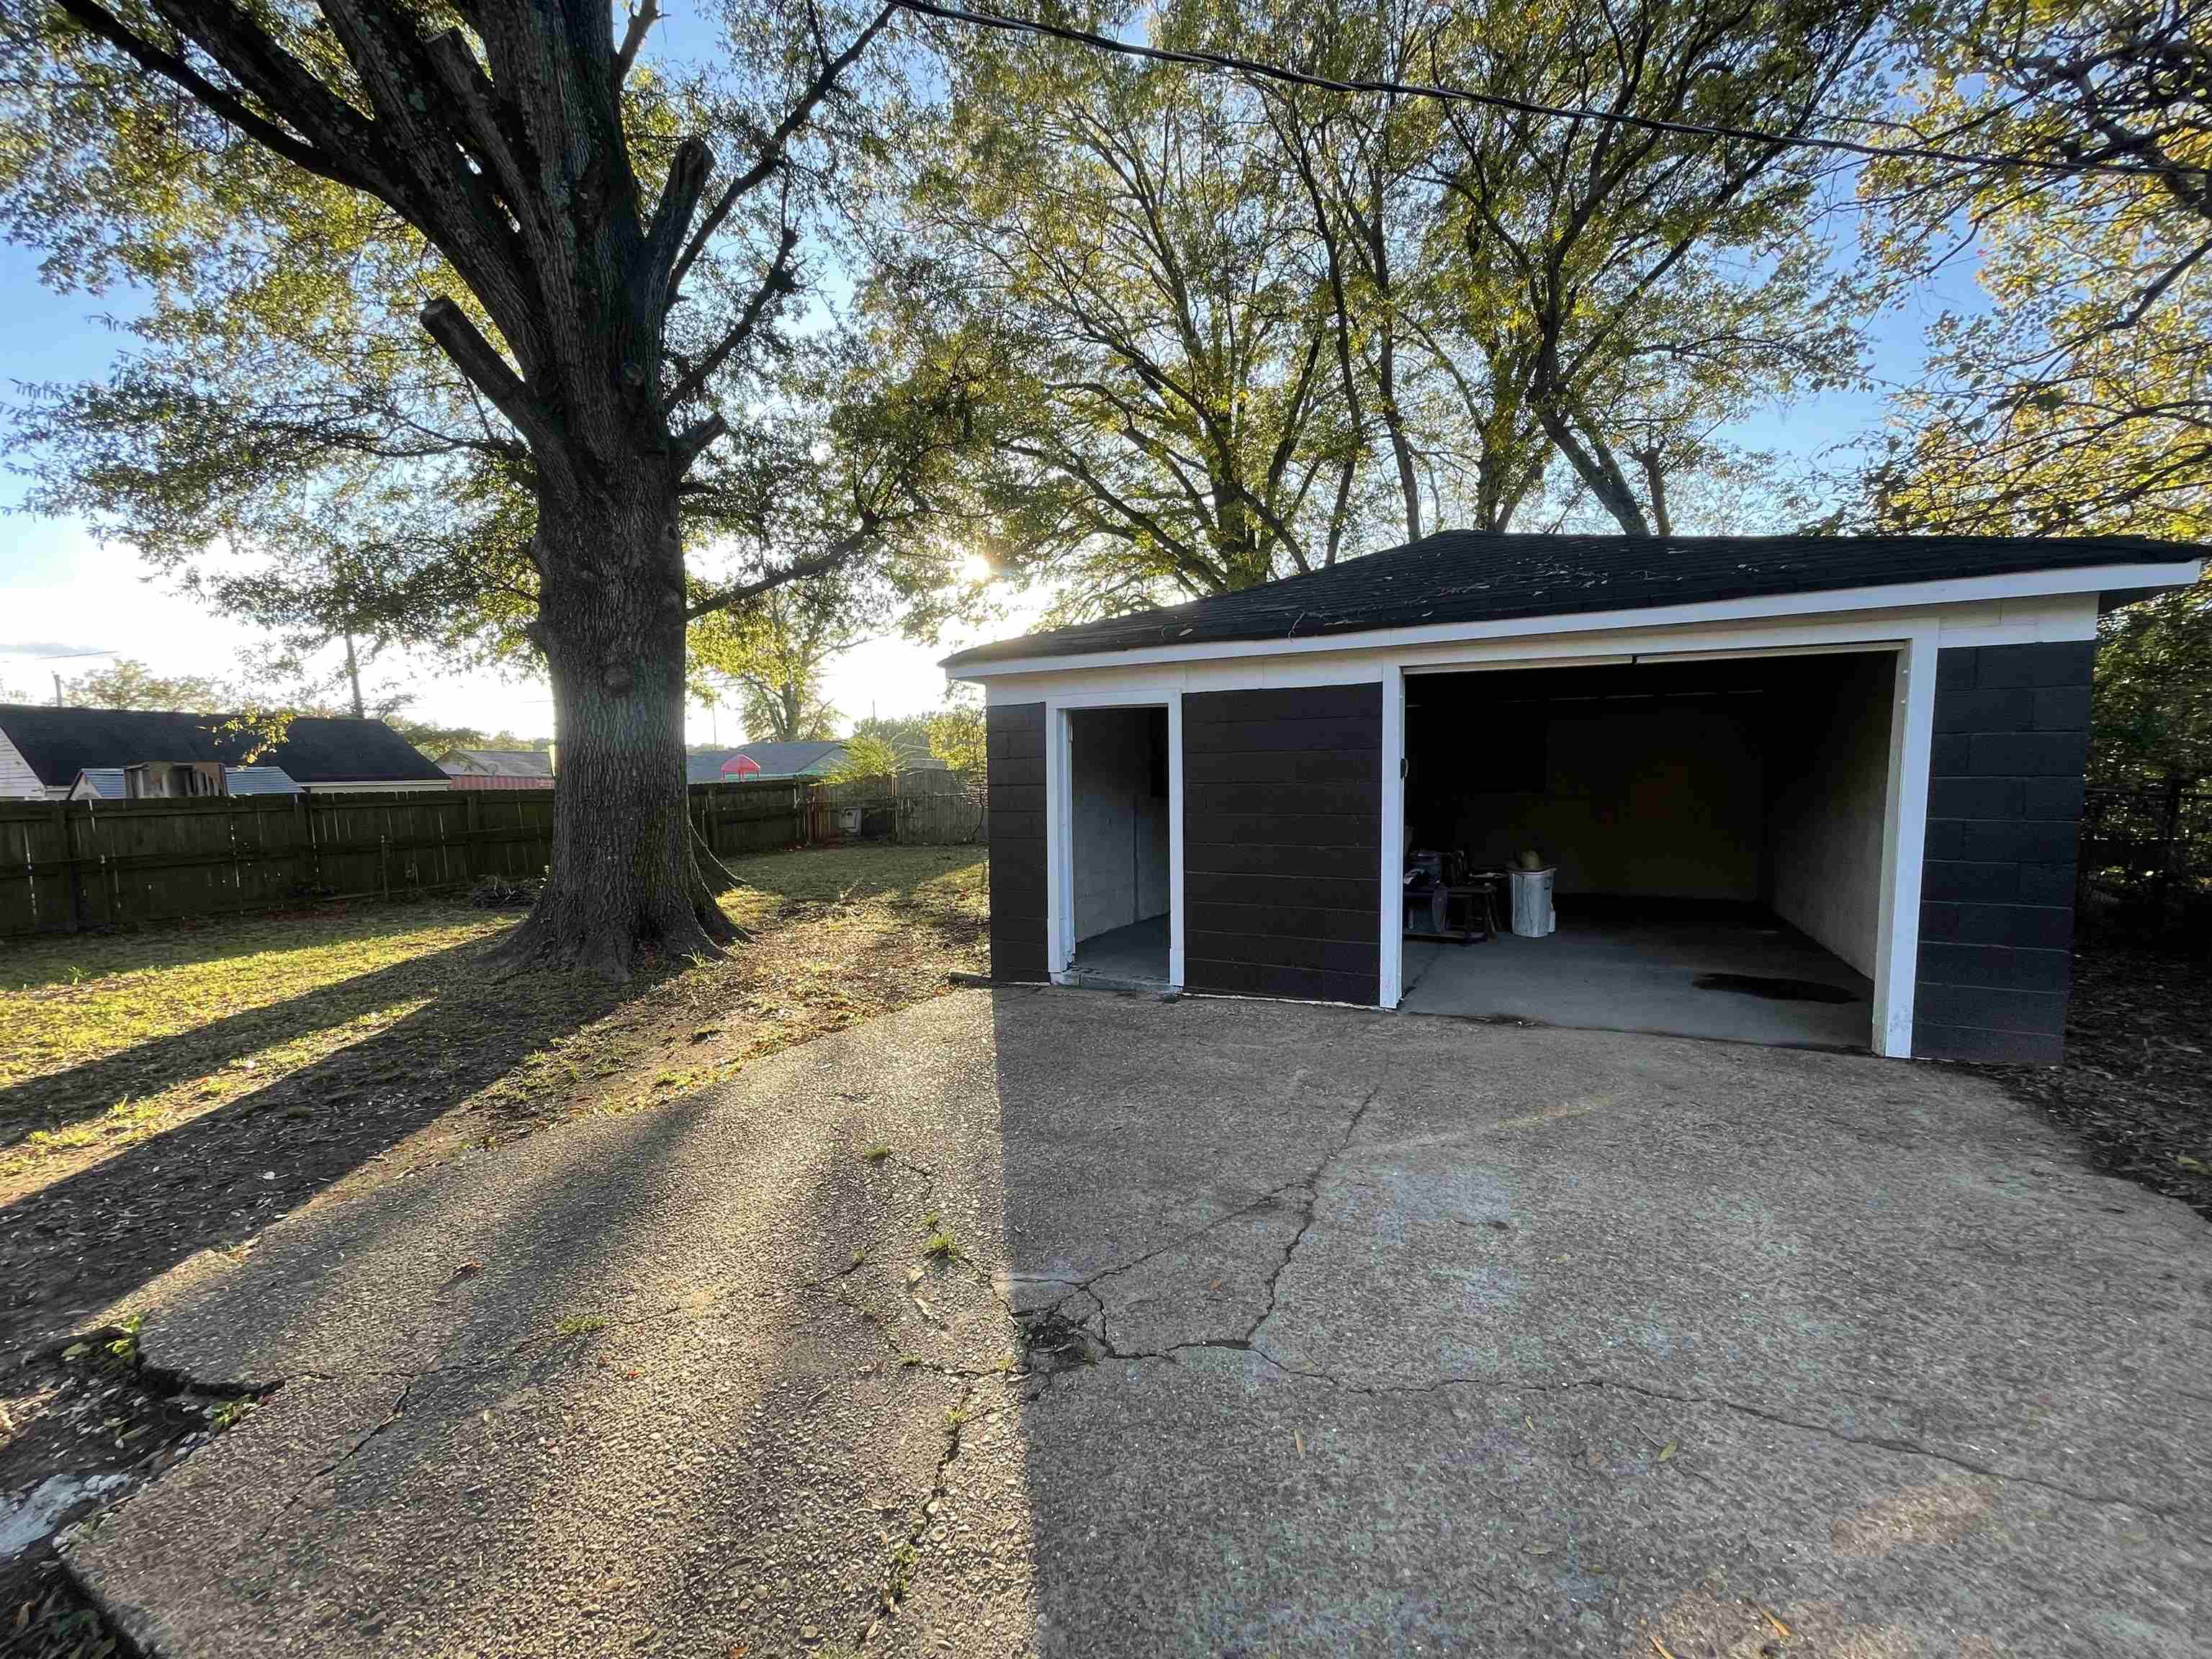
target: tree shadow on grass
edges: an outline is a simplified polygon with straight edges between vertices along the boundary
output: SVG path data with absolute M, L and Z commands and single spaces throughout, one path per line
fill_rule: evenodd
M 482 975 L 450 984 L 425 1006 L 358 1042 L 5 1206 L 0 1218 L 0 1349 L 68 1328 L 100 1306 L 201 1249 L 239 1243 L 523 1064 L 536 1052 L 657 988 L 657 972 L 617 988 L 582 976 L 543 975 L 499 982 Z M 334 1019 L 377 994 L 388 1002 L 409 981 L 398 971 L 374 991 L 349 981 L 283 1005 L 292 1022 Z M 176 1065 L 203 1064 L 204 1049 L 178 1048 Z M 261 1042 L 273 1036 L 264 1010 L 254 1016 Z
M 13 937 L 0 941 L 0 990 L 28 991 L 149 970 L 205 965 L 299 948 L 298 929 L 313 928 L 315 947 L 358 945 L 444 925 L 464 926 L 483 914 L 433 899 L 412 897 L 252 914 L 185 918 L 135 927 Z
M 482 953 L 482 942 L 471 940 L 317 988 L 296 997 L 254 1007 L 0 1088 L 0 1148 L 15 1143 L 37 1130 L 55 1128 L 103 1114 L 126 1097 L 146 1097 L 214 1074 L 275 1045 L 332 1030 L 413 998 L 440 994 L 463 982 L 468 960 Z

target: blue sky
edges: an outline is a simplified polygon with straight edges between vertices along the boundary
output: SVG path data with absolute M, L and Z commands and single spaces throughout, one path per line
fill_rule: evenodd
M 128 548 L 99 546 L 79 523 L 21 513 L 25 480 L 0 470 L 0 687 L 18 695 L 51 696 L 50 672 L 78 673 L 103 659 L 46 660 L 57 649 L 78 648 L 138 658 L 159 672 L 232 676 L 254 632 L 191 605 L 149 578 Z M 128 295 L 57 295 L 38 282 L 36 252 L 0 242 L 0 399 L 12 398 L 15 383 L 104 379 L 129 341 L 100 319 L 130 307 Z M 541 735 L 550 731 L 550 702 L 544 685 L 482 673 L 447 673 L 430 662 L 396 662 L 373 666 L 368 679 L 410 682 L 418 717 Z M 830 672 L 830 699 L 846 716 L 906 713 L 935 705 L 943 695 L 934 658 L 972 638 L 962 633 L 932 650 L 894 638 L 874 641 L 842 657 Z M 1878 392 L 1833 393 L 1790 409 L 1759 410 L 1728 433 L 1746 445 L 1806 458 L 1880 424 L 1883 396 Z M 1940 287 L 1878 319 L 1872 337 L 1874 375 L 1882 383 L 1909 383 L 1919 371 L 1923 329 L 1945 307 L 1974 303 L 1970 266 L 1959 261 Z M 737 723 L 728 712 L 693 711 L 692 740 L 732 739 Z M 662 50 L 690 51 L 704 33 L 696 19 L 677 16 Z

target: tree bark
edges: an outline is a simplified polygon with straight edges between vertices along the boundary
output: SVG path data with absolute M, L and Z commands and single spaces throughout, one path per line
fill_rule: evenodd
M 542 967 L 580 968 L 616 981 L 627 980 L 641 947 L 680 957 L 718 954 L 739 935 L 714 901 L 732 884 L 727 873 L 697 842 L 689 816 L 684 748 L 684 589 L 674 487 L 665 456 L 641 456 L 580 499 L 541 501 L 534 554 L 541 573 L 540 613 L 533 630 L 549 666 L 560 744 L 550 874 L 529 918 L 495 955 L 508 972 Z

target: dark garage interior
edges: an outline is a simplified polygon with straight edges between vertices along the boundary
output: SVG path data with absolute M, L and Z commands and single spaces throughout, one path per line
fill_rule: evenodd
M 1891 651 L 1407 675 L 1406 819 L 1409 871 L 1403 1006 L 1407 1011 L 1831 1047 L 1869 1045 L 1896 657 Z M 1545 937 L 1517 937 L 1510 927 L 1511 866 L 1531 853 L 1551 869 L 1557 930 Z M 1419 890 L 1442 883 L 1457 888 L 1449 913 Z M 1487 939 L 1480 892 L 1494 883 L 1496 928 Z
M 1169 979 L 1170 909 L 1168 716 L 1164 706 L 1069 710 L 1072 887 L 1075 948 L 1071 968 L 1091 980 L 1115 983 L 1163 984 Z

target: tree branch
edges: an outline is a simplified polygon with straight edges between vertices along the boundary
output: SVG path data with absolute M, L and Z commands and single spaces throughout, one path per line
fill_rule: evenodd
M 684 374 L 666 395 L 666 403 L 672 407 L 702 392 L 712 376 L 736 348 L 748 338 L 774 301 L 796 289 L 789 272 L 789 262 L 798 243 L 798 233 L 793 227 L 785 226 L 775 257 L 738 319 L 720 341 Z
M 485 337 L 463 309 L 451 299 L 441 295 L 428 303 L 420 314 L 421 324 L 471 384 L 483 392 L 533 446 L 556 446 L 560 434 L 525 382 Z
M 860 527 L 841 538 L 822 554 L 802 559 L 762 577 L 718 590 L 689 607 L 684 615 L 687 623 L 796 580 L 830 573 L 853 559 L 875 538 L 879 521 L 869 516 Z
M 171 82 L 250 138 L 300 167 L 334 183 L 374 191 L 374 186 L 353 163 L 358 157 L 328 153 L 252 110 L 240 97 L 206 79 L 180 57 L 146 41 L 94 0 L 57 0 L 63 11 L 87 32 L 116 47 L 145 70 Z
M 643 0 L 640 9 L 630 19 L 624 35 L 613 60 L 612 78 L 617 89 L 622 86 L 649 30 L 662 15 L 657 0 Z
M 767 139 L 755 164 L 730 182 L 676 261 L 667 285 L 667 293 L 674 295 L 712 237 L 739 201 L 775 172 L 790 140 L 836 85 L 836 82 L 896 14 L 896 5 L 885 5 L 840 55 L 823 66 L 804 94 Z

